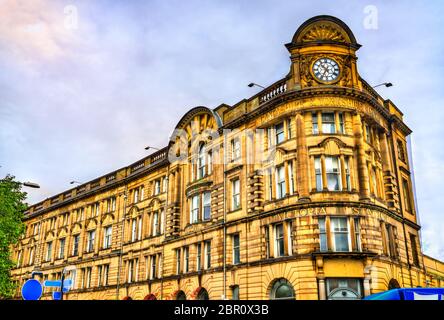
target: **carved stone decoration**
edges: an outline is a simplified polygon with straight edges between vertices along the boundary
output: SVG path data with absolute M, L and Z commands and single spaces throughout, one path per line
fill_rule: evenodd
M 327 41 L 333 41 L 337 42 L 346 43 L 347 40 L 340 30 L 331 25 L 327 24 L 319 24 L 321 25 L 316 25 L 310 29 L 302 36 L 301 40 L 302 42 Z
M 340 86 L 351 87 L 352 85 L 352 57 L 348 55 L 346 56 L 334 54 L 318 54 L 314 55 L 305 55 L 301 56 L 299 68 L 300 72 L 300 81 L 302 87 L 308 87 L 316 85 L 322 82 L 316 80 L 313 74 L 312 67 L 313 63 L 317 60 L 321 58 L 327 57 L 333 59 L 339 63 L 340 71 L 339 81 L 337 82 Z

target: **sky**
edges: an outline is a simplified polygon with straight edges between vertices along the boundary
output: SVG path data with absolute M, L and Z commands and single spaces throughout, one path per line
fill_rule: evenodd
M 444 170 L 444 123 L 442 79 L 444 72 L 443 54 L 444 5 L 442 1 L 338 1 L 278 1 L 274 0 L 176 1 L 170 0 L 128 1 L 0 0 L 0 177 L 11 174 L 19 180 L 40 183 L 41 189 L 28 189 L 28 203 L 35 203 L 70 188 L 72 180 L 85 182 L 134 162 L 147 155 L 144 146 L 164 147 L 176 123 L 190 108 L 201 105 L 214 108 L 223 103 L 231 105 L 256 93 L 258 88 L 249 88 L 246 84 L 253 82 L 266 86 L 285 76 L 289 70 L 289 56 L 284 44 L 290 42 L 295 30 L 306 20 L 317 15 L 326 14 L 338 17 L 351 28 L 362 48 L 358 52 L 358 72 L 372 85 L 390 81 L 395 85 L 391 88 L 379 87 L 378 92 L 385 98 L 391 99 L 403 112 L 405 122 L 414 131 L 411 136 L 417 202 L 422 228 L 422 243 L 425 253 L 444 260 L 444 215 L 441 211 L 444 200 L 444 186 L 440 175 Z

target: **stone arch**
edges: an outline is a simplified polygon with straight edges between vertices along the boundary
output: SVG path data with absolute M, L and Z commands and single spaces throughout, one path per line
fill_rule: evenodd
M 295 298 L 295 291 L 293 285 L 285 278 L 279 278 L 272 281 L 269 286 L 268 292 L 269 294 L 269 298 L 272 300 L 294 300 Z
M 143 300 L 157 300 L 157 298 L 153 293 L 149 293 L 151 294 L 146 295 Z
M 388 286 L 388 290 L 394 289 L 401 288 L 400 284 L 399 283 L 396 279 L 393 278 L 389 281 Z
M 195 290 L 194 291 L 192 295 L 191 295 L 194 299 L 195 300 L 209 300 L 209 295 L 207 290 L 203 287 L 199 287 Z
M 360 46 L 357 42 L 353 33 L 349 27 L 341 20 L 335 17 L 327 15 L 320 15 L 311 18 L 306 21 L 298 28 L 293 37 L 292 44 L 310 43 L 335 43 L 352 45 L 352 47 L 359 48 Z

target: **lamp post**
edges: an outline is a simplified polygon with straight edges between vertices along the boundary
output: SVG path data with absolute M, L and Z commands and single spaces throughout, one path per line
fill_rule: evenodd
M 155 147 L 151 146 L 147 146 L 146 145 L 145 150 L 153 149 L 157 151 L 160 151 L 160 148 Z
M 70 184 L 77 184 L 81 185 L 83 183 L 78 181 L 73 180 L 73 181 L 70 182 Z
M 63 300 L 64 292 L 63 293 L 64 286 L 65 274 L 71 271 L 75 271 L 76 269 L 76 267 L 71 265 L 72 266 L 67 266 L 63 268 L 62 272 L 61 281 L 60 290 L 61 288 L 61 293 L 60 300 Z
M 265 87 L 264 86 L 251 82 L 253 83 L 249 83 L 248 86 L 248 87 L 252 88 L 251 87 L 255 86 L 259 87 L 263 89 L 265 89 Z
M 380 86 L 384 86 L 388 88 L 388 87 L 392 87 L 393 85 L 393 84 L 389 82 L 384 82 L 386 83 L 382 83 L 374 86 L 371 88 L 375 88 Z

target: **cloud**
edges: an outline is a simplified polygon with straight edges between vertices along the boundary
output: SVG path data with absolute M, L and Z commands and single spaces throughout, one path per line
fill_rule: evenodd
M 436 1 L 403 3 L 399 1 L 372 1 L 379 13 L 378 30 L 366 30 L 363 25 L 365 1 L 225 1 L 221 2 L 197 1 L 87 1 L 2 0 L 0 4 L 0 131 L 0 176 L 10 172 L 23 180 L 35 180 L 43 189 L 29 191 L 29 202 L 35 202 L 67 189 L 71 180 L 86 181 L 131 163 L 146 155 L 144 145 L 164 146 L 172 129 L 184 113 L 196 105 L 215 107 L 221 103 L 233 104 L 257 92 L 245 85 L 252 82 L 268 85 L 288 74 L 290 61 L 284 43 L 289 42 L 300 24 L 314 15 L 329 14 L 339 17 L 349 25 L 363 46 L 358 52 L 358 67 L 362 76 L 370 83 L 393 82 L 395 87 L 378 89 L 382 95 L 390 98 L 405 113 L 405 121 L 414 131 L 412 138 L 418 203 L 426 252 L 444 260 L 442 231 L 444 227 L 441 173 L 444 165 L 443 123 L 441 77 L 444 67 L 441 61 L 444 49 L 441 32 L 444 27 L 442 3 Z M 74 4 L 78 15 L 78 28 L 66 28 L 66 7 Z

